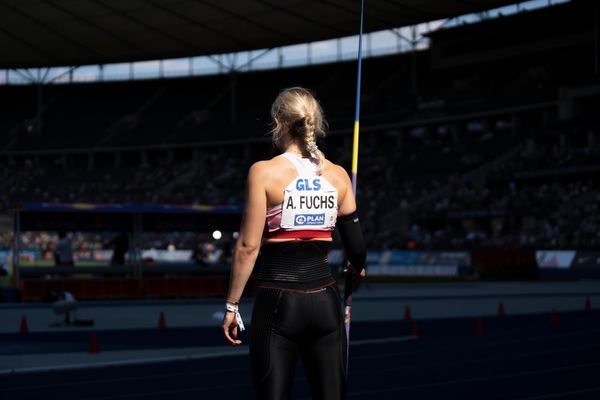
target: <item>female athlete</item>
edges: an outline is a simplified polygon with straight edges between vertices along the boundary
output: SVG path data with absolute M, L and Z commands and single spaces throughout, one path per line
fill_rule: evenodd
M 337 225 L 354 277 L 365 277 L 366 250 L 360 226 L 350 178 L 343 168 L 327 160 L 316 144 L 316 139 L 325 134 L 325 123 L 320 105 L 313 95 L 306 89 L 294 87 L 282 91 L 272 105 L 271 114 L 273 122 L 272 137 L 274 144 L 283 153 L 269 160 L 257 162 L 250 167 L 247 180 L 247 199 L 239 237 L 236 244 L 224 319 L 222 327 L 226 341 L 239 346 L 238 331 L 244 326 L 238 311 L 238 303 L 260 250 L 261 262 L 258 278 L 258 287 L 251 322 L 250 353 L 256 398 L 262 400 L 289 400 L 297 360 L 302 358 L 313 399 L 328 400 L 344 399 L 346 388 L 346 339 L 339 291 L 329 269 L 328 260 L 333 231 Z

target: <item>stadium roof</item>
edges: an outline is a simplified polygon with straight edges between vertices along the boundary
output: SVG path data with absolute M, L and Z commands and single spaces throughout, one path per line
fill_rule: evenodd
M 275 47 L 354 35 L 358 33 L 360 0 L 354 0 L 105 0 L 2 0 L 0 6 L 0 68 L 23 68 L 101 64 L 197 56 Z M 512 0 L 365 0 L 365 31 L 369 32 L 404 26 L 476 12 L 516 3 Z

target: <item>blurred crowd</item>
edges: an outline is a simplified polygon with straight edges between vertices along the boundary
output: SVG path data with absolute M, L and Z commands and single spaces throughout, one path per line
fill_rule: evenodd
M 116 264 L 123 264 L 128 262 L 125 253 L 131 250 L 130 241 L 130 235 L 110 232 L 93 233 L 87 232 L 57 232 L 42 231 L 38 232 L 23 232 L 20 236 L 21 249 L 38 251 L 36 257 L 48 261 L 56 260 L 56 265 L 60 263 L 56 258 L 61 246 L 61 241 L 66 242 L 62 245 L 69 247 L 71 260 L 62 265 L 72 264 L 74 254 L 86 254 L 86 258 L 92 258 L 94 251 L 109 249 L 113 251 L 111 263 Z M 231 234 L 224 235 L 219 241 L 203 233 L 184 232 L 152 233 L 146 232 L 140 236 L 140 247 L 144 250 L 165 250 L 169 251 L 184 250 L 191 250 L 189 261 L 201 266 L 226 264 L 231 260 L 232 252 L 232 245 L 235 235 Z M 11 247 L 14 236 L 12 232 L 0 233 L 0 249 L 7 249 Z M 114 255 L 117 251 L 120 255 Z
M 369 248 L 466 249 L 475 247 L 596 248 L 600 245 L 600 184 L 599 179 L 600 149 L 597 131 L 520 137 L 495 130 L 480 132 L 475 136 L 467 131 L 453 135 L 439 129 L 432 132 L 410 131 L 401 133 L 394 131 L 373 135 L 361 145 L 357 199 Z M 232 145 L 226 148 L 206 149 L 199 157 L 184 161 L 159 159 L 133 166 L 87 168 L 84 161 L 46 162 L 27 160 L 23 166 L 6 165 L 0 168 L 0 205 L 4 211 L 18 201 L 47 202 L 152 203 L 226 205 L 242 205 L 244 200 L 245 176 L 252 159 L 243 145 Z M 200 239 L 197 233 L 149 234 L 144 234 L 143 247 L 148 248 L 198 249 L 213 241 L 209 238 Z M 325 148 L 327 156 L 335 162 L 345 166 L 350 164 L 348 147 L 343 138 L 333 137 Z M 74 249 L 100 249 L 108 237 L 77 232 L 72 234 Z M 44 250 L 54 247 L 56 238 L 54 234 L 25 232 L 23 236 L 24 245 Z M 500 162 L 493 162 L 494 157 L 512 149 L 519 149 Z M 10 239 L 7 234 L 0 234 L 0 247 L 7 247 Z M 477 169 L 490 164 L 484 173 L 476 173 Z
M 478 247 L 519 247 L 561 249 L 597 249 L 600 244 L 600 148 L 595 131 L 569 135 L 557 135 L 551 138 L 523 140 L 519 147 L 519 151 L 506 160 L 493 166 L 482 179 L 476 179 L 472 174 L 450 175 L 445 191 L 420 204 L 411 211 L 411 223 L 405 231 L 398 234 L 388 234 L 381 238 L 386 248 L 410 247 L 434 249 L 460 249 Z
M 3 175 L 0 184 L 1 195 L 0 202 L 2 209 L 9 209 L 20 201 L 41 202 L 89 202 L 102 203 L 133 202 L 153 197 L 151 185 L 158 182 L 162 176 L 162 169 L 151 170 L 142 165 L 137 168 L 118 168 L 103 170 L 99 169 L 90 171 L 83 167 L 72 165 L 65 168 L 59 165 L 38 162 L 28 159 L 23 166 L 9 165 L 2 166 Z
M 503 186 L 474 188 L 470 182 L 462 180 L 454 185 L 450 194 L 425 205 L 420 206 L 415 213 L 415 220 L 403 234 L 388 235 L 384 240 L 385 247 L 394 248 L 447 249 L 461 249 L 479 247 L 517 247 L 561 249 L 591 249 L 600 247 L 600 188 L 597 180 L 590 179 L 572 182 L 532 183 L 516 183 L 512 181 Z
M 0 165 L 0 212 L 4 212 L 20 202 L 49 202 L 64 203 L 87 202 L 101 204 L 124 203 L 147 204 L 200 204 L 239 205 L 243 194 L 238 191 L 243 185 L 244 174 L 240 173 L 242 169 L 239 160 L 213 154 L 209 154 L 197 161 L 171 162 L 164 160 L 154 160 L 152 165 L 146 162 L 136 166 L 89 168 L 83 163 L 79 164 L 71 159 L 65 168 L 58 162 L 35 162 L 28 158 L 23 165 L 10 164 Z

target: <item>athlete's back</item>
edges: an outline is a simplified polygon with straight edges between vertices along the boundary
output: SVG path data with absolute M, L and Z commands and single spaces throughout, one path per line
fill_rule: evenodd
M 363 270 L 366 254 L 350 180 L 345 170 L 327 160 L 316 144 L 316 138 L 324 133 L 324 123 L 321 110 L 315 98 L 305 89 L 293 88 L 282 91 L 272 106 L 273 128 L 273 141 L 283 154 L 270 160 L 255 163 L 249 170 L 246 206 L 235 253 L 227 302 L 227 311 L 223 323 L 225 338 L 232 344 L 241 344 L 237 337 L 237 304 L 253 268 L 260 248 L 261 260 L 257 280 L 258 286 L 252 316 L 250 350 L 257 399 L 288 400 L 298 358 L 303 359 L 311 391 L 315 398 L 334 400 L 345 398 L 346 338 L 338 288 L 329 266 L 328 257 L 333 229 L 337 226 L 352 264 L 358 271 Z

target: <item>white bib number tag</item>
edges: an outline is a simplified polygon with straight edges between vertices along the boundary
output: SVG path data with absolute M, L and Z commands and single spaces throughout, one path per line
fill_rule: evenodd
M 323 229 L 334 228 L 337 216 L 337 191 L 324 177 L 298 177 L 287 186 L 284 192 L 284 197 L 282 208 L 281 227 L 287 229 L 318 230 Z

